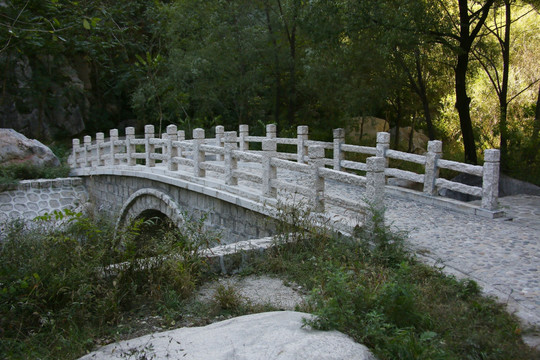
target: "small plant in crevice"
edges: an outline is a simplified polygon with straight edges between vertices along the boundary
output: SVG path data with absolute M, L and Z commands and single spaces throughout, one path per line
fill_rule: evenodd
M 216 289 L 213 298 L 213 300 L 218 307 L 222 310 L 234 313 L 241 309 L 244 304 L 246 300 L 243 298 L 235 287 L 229 284 L 227 285 L 219 284 Z

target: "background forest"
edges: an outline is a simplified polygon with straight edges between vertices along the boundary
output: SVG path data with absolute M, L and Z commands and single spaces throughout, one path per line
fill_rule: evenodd
M 540 184 L 540 108 L 540 2 L 511 0 L 361 0 L 308 1 L 296 0 L 153 0 L 0 0 L 0 70 L 1 74 L 0 127 L 10 127 L 43 140 L 64 141 L 76 135 L 132 125 L 155 124 L 160 132 L 171 122 L 187 130 L 221 124 L 235 130 L 239 124 L 249 124 L 254 132 L 262 132 L 265 124 L 275 122 L 283 135 L 295 133 L 298 124 L 309 125 L 311 138 L 329 139 L 332 128 L 343 127 L 353 131 L 364 115 L 387 119 L 391 127 L 411 126 L 445 143 L 445 156 L 473 163 L 480 161 L 484 148 L 501 148 L 504 173 Z

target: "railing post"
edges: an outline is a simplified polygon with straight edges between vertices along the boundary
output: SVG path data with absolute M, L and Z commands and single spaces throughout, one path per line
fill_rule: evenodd
M 91 148 L 90 150 L 91 142 L 91 136 L 87 136 L 84 136 L 84 166 L 87 167 L 91 166 L 90 160 L 91 156 Z
M 341 149 L 343 144 L 345 143 L 345 133 L 343 128 L 338 128 L 333 130 L 333 166 L 334 170 L 339 171 L 341 170 L 341 162 L 344 158 L 344 154 Z
M 495 210 L 498 205 L 499 177 L 500 163 L 500 151 L 496 149 L 486 149 L 484 152 L 483 179 L 482 200 L 482 208 L 489 210 Z
M 145 125 L 144 129 L 145 133 L 145 162 L 147 167 L 154 167 L 155 165 L 155 159 L 151 158 L 154 153 L 155 149 L 155 145 L 151 144 L 150 139 L 154 138 L 154 126 L 152 125 Z
M 266 138 L 276 138 L 277 136 L 277 132 L 276 125 L 274 124 L 267 124 L 266 127 Z
M 135 128 L 133 127 L 127 127 L 125 128 L 126 142 L 126 161 L 128 166 L 132 166 L 136 165 L 136 160 L 133 156 L 134 153 L 136 153 L 136 146 L 132 142 L 135 138 Z
M 185 131 L 183 130 L 178 130 L 177 135 L 177 140 L 180 141 L 185 141 Z M 178 150 L 177 156 L 179 157 L 183 157 L 182 151 L 182 147 L 178 147 L 177 152 Z
M 297 129 L 297 162 L 300 163 L 306 163 L 306 161 L 305 157 L 307 157 L 308 153 L 308 148 L 306 143 L 308 139 L 308 134 L 309 130 L 308 126 L 298 126 Z M 324 153 L 323 156 L 324 158 Z
M 436 195 L 436 189 L 435 182 L 439 175 L 439 169 L 437 166 L 437 160 L 441 158 L 442 154 L 442 142 L 438 140 L 428 141 L 428 143 L 424 175 L 424 193 L 430 195 Z
M 110 166 L 114 166 L 119 164 L 119 160 L 115 158 L 115 156 L 118 151 L 118 145 L 117 147 L 116 143 L 118 140 L 118 129 L 111 129 L 109 133 L 110 133 Z
M 132 166 L 136 165 L 136 160 L 133 156 L 136 152 L 136 146 L 132 142 L 135 138 L 135 128 L 133 127 L 126 127 L 125 129 L 126 141 L 126 161 L 128 166 Z
M 390 133 L 386 132 L 378 132 L 377 134 L 376 155 L 377 157 L 381 157 L 386 158 L 386 151 L 389 149 L 390 145 Z
M 103 166 L 104 162 L 102 156 L 102 150 L 104 142 L 104 134 L 103 132 L 100 132 L 96 133 L 96 166 Z
M 169 171 L 178 171 L 178 163 L 174 162 L 173 159 L 178 156 L 178 147 L 174 146 L 173 142 L 177 141 L 178 137 L 177 125 L 168 125 L 166 129 L 167 139 L 167 167 Z
M 225 146 L 224 145 L 223 142 L 224 130 L 224 126 L 219 125 L 215 127 L 216 141 L 216 146 L 221 147 Z M 219 161 L 223 161 L 223 157 L 221 154 L 217 154 L 216 159 Z
M 249 125 L 244 124 L 240 124 L 242 125 L 239 125 L 239 147 L 241 151 L 248 151 L 249 149 L 249 141 L 248 143 L 247 138 L 249 135 Z
M 237 147 L 237 135 L 236 131 L 229 131 L 224 134 L 225 157 L 224 161 L 225 171 L 225 185 L 238 185 L 238 180 L 234 173 L 237 169 L 237 159 L 233 157 L 232 153 Z
M 80 141 L 77 137 L 77 139 L 72 139 L 72 152 L 71 165 L 73 168 L 77 168 L 79 167 L 78 160 L 78 154 L 80 151 Z
M 325 185 L 324 178 L 320 174 L 319 168 L 324 167 L 324 148 L 321 146 L 310 146 L 308 152 L 309 156 L 309 160 L 311 167 L 311 173 L 313 182 L 312 185 L 313 194 L 311 199 L 314 212 L 325 212 Z
M 366 159 L 367 170 L 366 177 L 366 199 L 369 207 L 366 213 L 366 225 L 369 230 L 373 230 L 378 221 L 384 224 L 384 200 L 385 178 L 384 172 L 386 165 L 386 159 L 382 157 L 370 157 Z M 379 217 L 377 222 L 375 216 Z
M 262 142 L 263 157 L 262 158 L 262 190 L 263 196 L 275 198 L 276 196 L 276 189 L 272 185 L 272 180 L 277 179 L 277 171 L 276 167 L 271 165 L 272 158 L 276 157 L 277 153 L 277 146 L 276 139 L 264 139 Z
M 198 128 L 193 130 L 193 152 L 194 172 L 194 176 L 199 177 L 205 177 L 205 169 L 203 169 L 201 165 L 205 160 L 205 155 L 204 151 L 201 151 L 200 148 L 203 143 L 205 136 L 204 129 Z

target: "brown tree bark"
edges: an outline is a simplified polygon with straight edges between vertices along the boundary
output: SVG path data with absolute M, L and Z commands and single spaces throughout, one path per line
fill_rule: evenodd
M 470 104 L 471 100 L 467 93 L 467 74 L 469 62 L 469 57 L 473 44 L 481 29 L 495 0 L 487 0 L 479 10 L 472 11 L 467 0 L 458 0 L 459 14 L 459 27 L 457 63 L 455 69 L 456 102 L 455 106 L 458 112 L 464 145 L 465 157 L 465 161 L 473 164 L 477 163 L 476 147 L 470 114 Z

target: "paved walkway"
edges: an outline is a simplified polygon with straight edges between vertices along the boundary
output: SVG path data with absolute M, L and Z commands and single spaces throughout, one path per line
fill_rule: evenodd
M 423 259 L 429 263 L 444 267 L 444 271 L 460 277 L 467 277 L 475 280 L 481 285 L 485 293 L 498 297 L 500 301 L 508 304 L 509 309 L 527 324 L 540 328 L 540 197 L 521 195 L 503 198 L 499 201 L 506 209 L 507 217 L 500 219 L 488 219 L 462 214 L 432 206 L 395 198 L 387 198 L 387 223 L 396 228 L 408 231 L 408 238 L 411 248 Z

